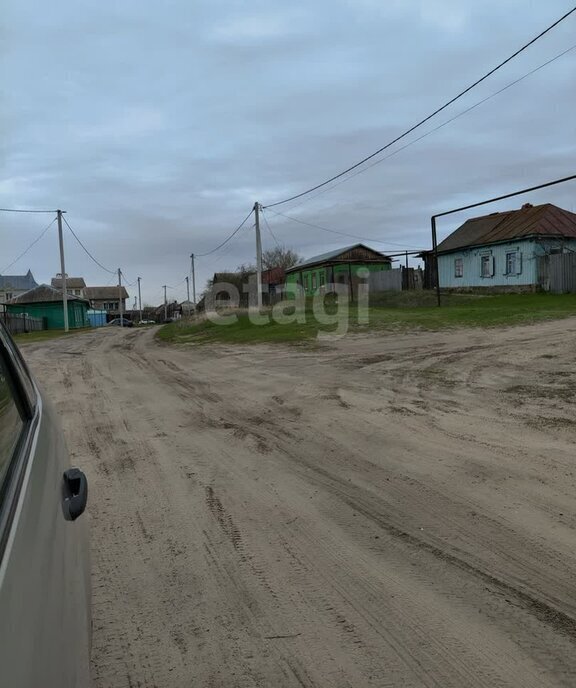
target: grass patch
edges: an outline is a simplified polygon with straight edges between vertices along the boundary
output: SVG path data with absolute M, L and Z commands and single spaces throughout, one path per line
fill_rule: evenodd
M 436 306 L 435 295 L 427 292 L 406 292 L 392 295 L 378 295 L 378 300 L 372 299 L 367 324 L 359 324 L 357 306 L 351 306 L 347 312 L 333 305 L 326 308 L 327 315 L 335 319 L 331 325 L 319 323 L 315 317 L 311 305 L 307 304 L 304 323 L 281 324 L 271 321 L 262 325 L 253 324 L 247 313 L 238 311 L 235 323 L 222 325 L 207 320 L 190 321 L 184 320 L 171 323 L 160 328 L 156 336 L 164 342 L 205 344 L 216 342 L 236 344 L 261 343 L 303 343 L 315 340 L 319 332 L 328 333 L 347 327 L 347 331 L 351 333 L 375 330 L 435 330 L 464 327 L 488 327 L 509 326 L 562 318 L 576 315 L 576 295 L 518 294 L 488 296 L 468 295 L 445 295 L 441 309 Z
M 46 330 L 27 333 L 22 333 L 11 336 L 20 347 L 23 344 L 38 342 L 49 340 L 66 336 L 70 336 L 91 331 L 95 328 L 88 327 L 90 328 L 84 328 L 74 329 L 67 332 L 63 330 Z

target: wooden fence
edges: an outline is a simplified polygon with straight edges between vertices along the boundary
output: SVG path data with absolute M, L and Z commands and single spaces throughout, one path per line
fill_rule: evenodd
M 26 314 L 17 314 L 5 312 L 0 312 L 0 319 L 4 324 L 9 332 L 12 334 L 26 333 L 36 331 L 41 331 L 47 329 L 46 324 L 46 318 L 41 318 L 31 317 Z
M 538 281 L 541 288 L 552 293 L 576 293 L 576 253 L 562 253 L 543 256 L 538 259 Z

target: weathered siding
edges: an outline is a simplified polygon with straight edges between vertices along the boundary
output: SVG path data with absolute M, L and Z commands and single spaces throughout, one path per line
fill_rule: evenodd
M 441 288 L 457 288 L 507 286 L 525 286 L 537 283 L 536 261 L 534 259 L 534 241 L 521 241 L 502 244 L 466 249 L 443 255 L 438 256 L 440 284 Z M 519 274 L 506 275 L 506 254 L 513 251 L 517 252 Z M 493 262 L 493 275 L 486 277 L 481 276 L 481 262 L 482 256 L 488 256 Z M 462 260 L 462 277 L 456 277 L 456 260 Z
M 391 266 L 389 262 L 382 263 L 350 264 L 344 263 L 324 266 L 320 265 L 308 268 L 304 267 L 302 269 L 287 273 L 286 278 L 286 285 L 300 283 L 304 288 L 306 295 L 312 295 L 318 292 L 320 287 L 332 283 L 341 283 L 348 284 L 351 274 L 354 285 L 359 281 L 358 272 L 367 270 L 371 273 L 386 270 L 390 270 Z
M 47 329 L 64 329 L 64 317 L 63 306 L 61 302 L 41 302 L 30 304 L 9 304 L 5 306 L 10 313 L 25 313 L 30 316 L 36 318 L 46 318 Z M 68 313 L 69 327 L 73 329 L 91 326 L 87 317 L 87 303 L 70 300 L 68 303 Z

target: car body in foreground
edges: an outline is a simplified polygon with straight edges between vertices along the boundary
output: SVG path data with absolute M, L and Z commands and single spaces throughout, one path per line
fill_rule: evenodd
M 132 327 L 135 325 L 132 321 L 125 318 L 116 318 L 107 323 L 107 326 L 115 326 Z
M 86 516 L 79 518 L 84 510 L 87 497 L 86 478 L 80 470 L 70 468 L 68 455 L 57 415 L 32 378 L 17 348 L 0 323 L 0 685 L 12 688 L 83 688 L 90 685 L 89 664 L 91 619 L 90 608 L 90 574 Z

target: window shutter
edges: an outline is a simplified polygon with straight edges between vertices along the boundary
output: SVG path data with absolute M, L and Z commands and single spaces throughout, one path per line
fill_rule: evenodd
M 522 253 L 518 251 L 516 260 L 517 274 L 521 274 L 522 272 Z
M 495 272 L 495 258 L 493 255 L 490 260 L 491 260 L 490 265 L 491 270 L 490 272 L 490 276 L 494 276 Z

